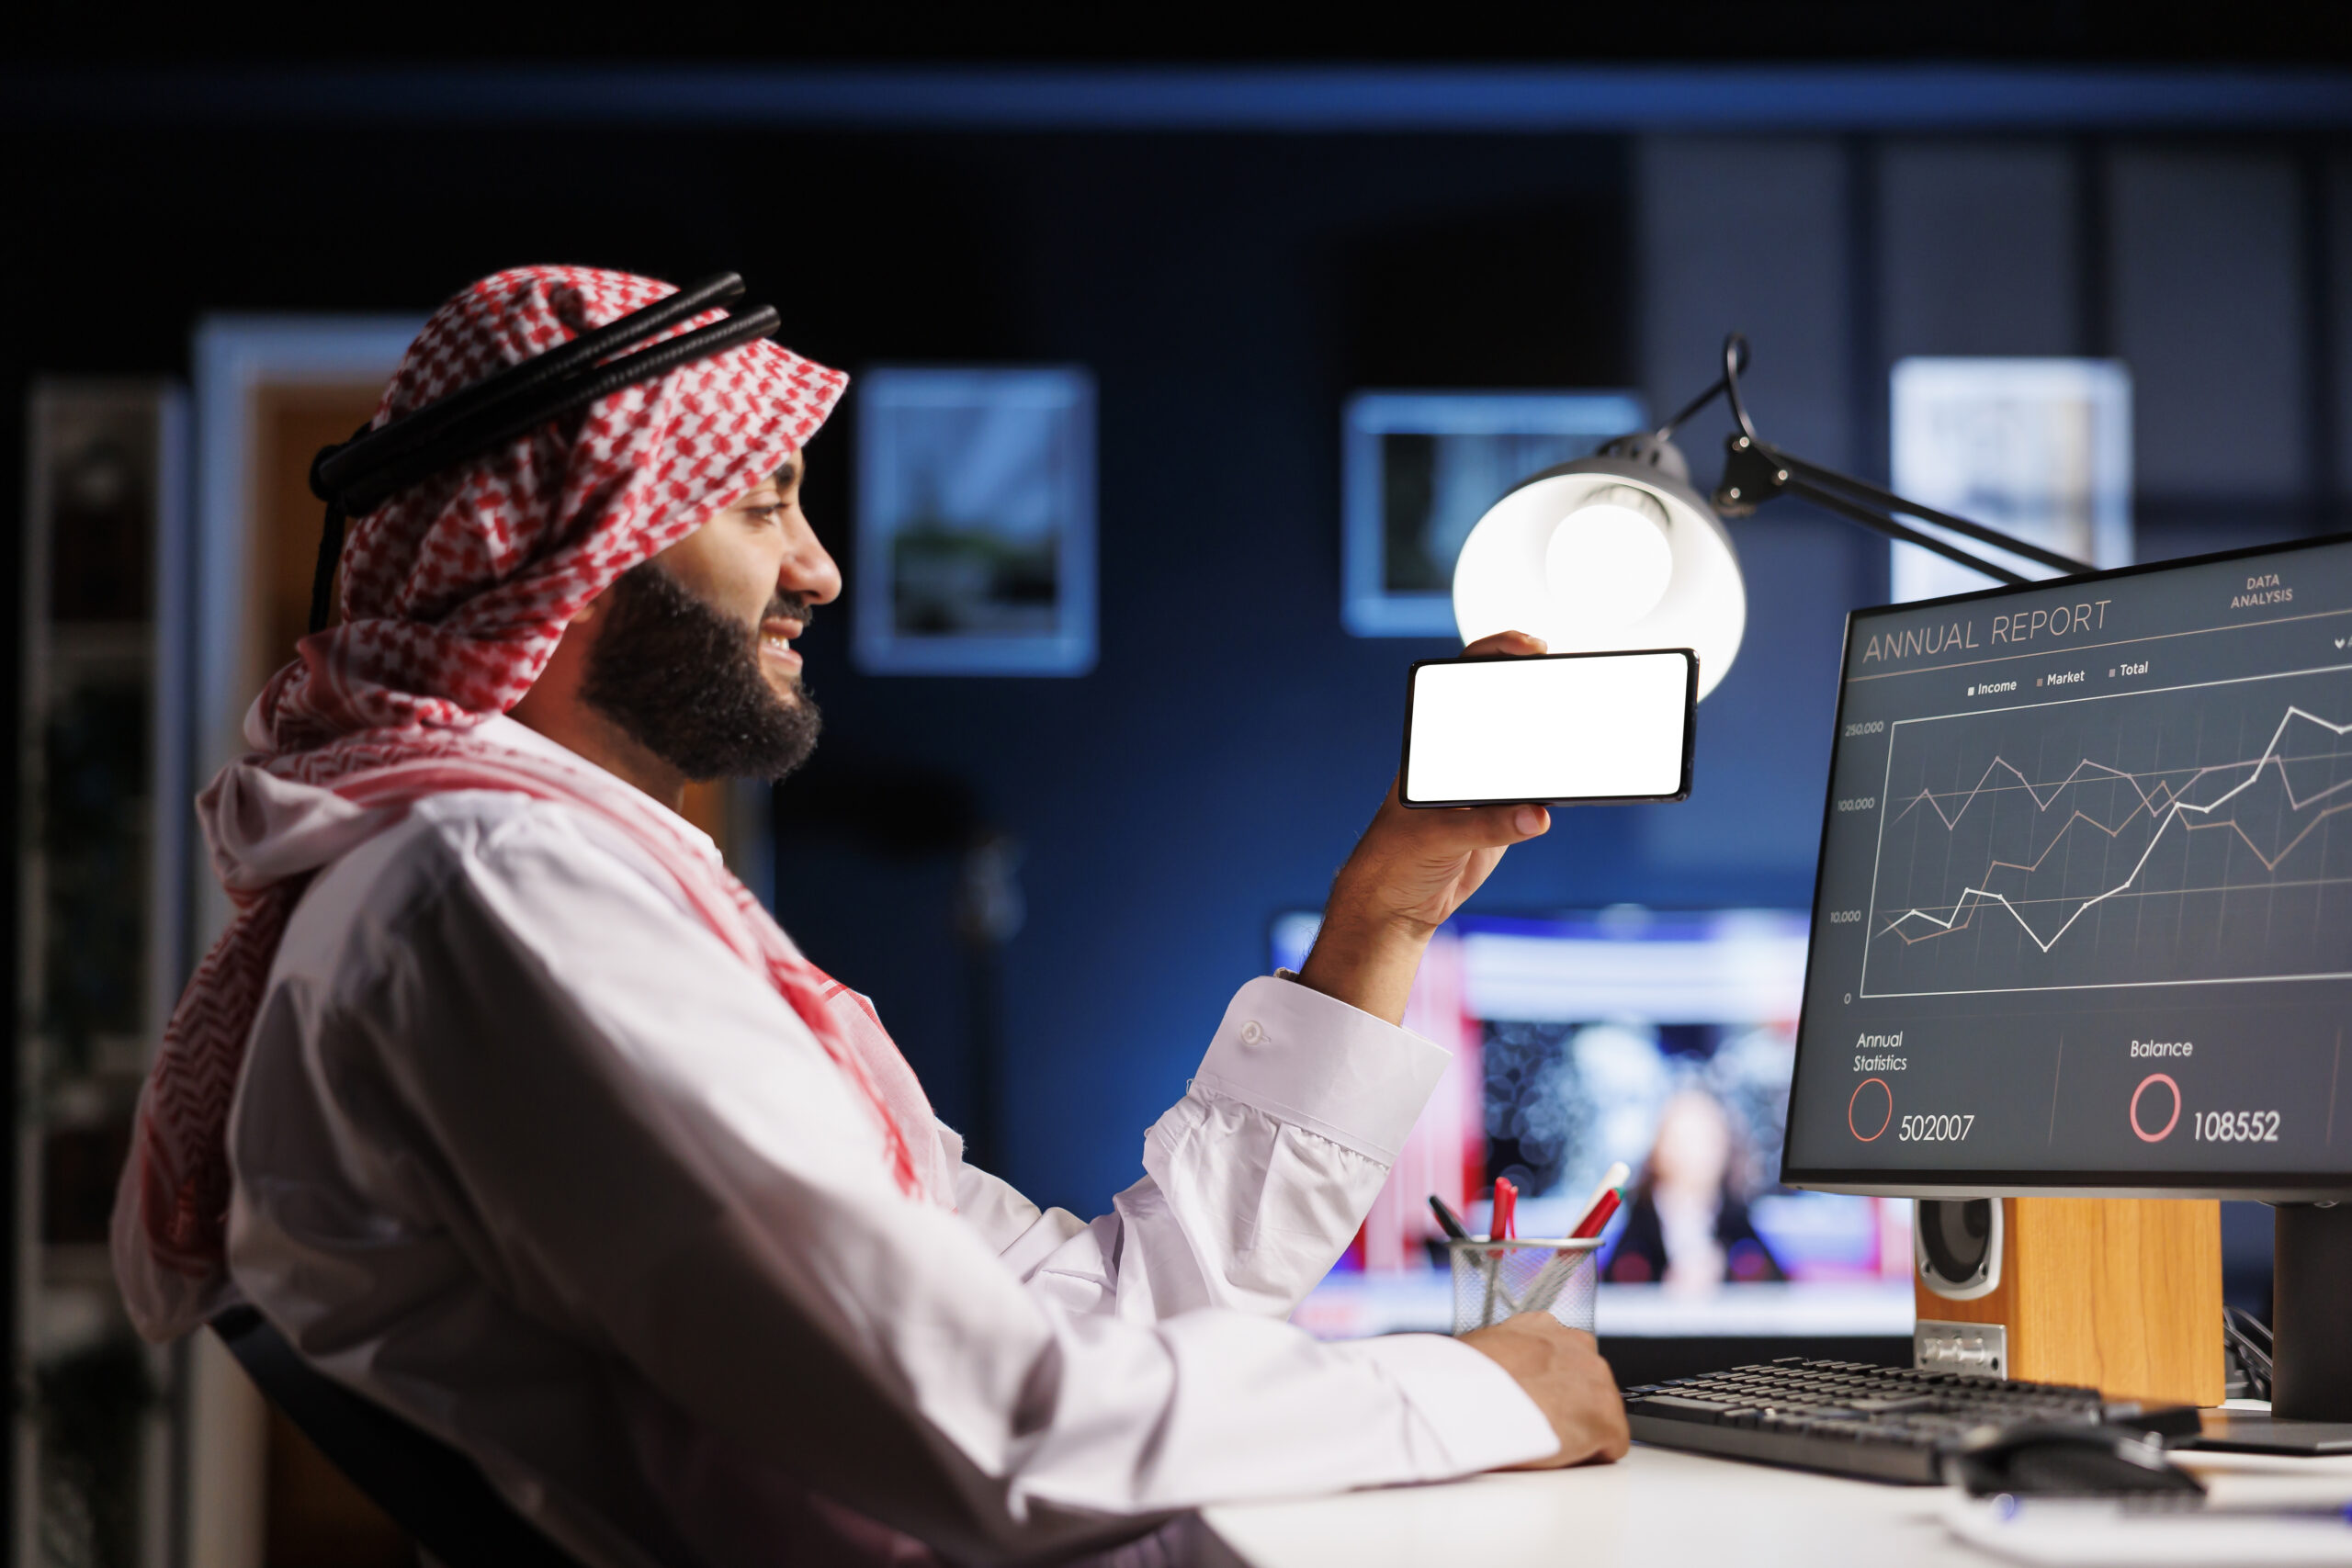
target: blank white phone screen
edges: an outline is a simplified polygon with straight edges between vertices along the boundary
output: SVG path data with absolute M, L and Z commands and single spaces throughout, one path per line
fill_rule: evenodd
M 1679 651 L 1551 659 L 1515 659 L 1423 665 L 1415 671 L 1404 797 L 1413 802 L 1526 801 L 1673 795 L 1682 788 L 1686 728 L 1690 717 L 1690 659 Z

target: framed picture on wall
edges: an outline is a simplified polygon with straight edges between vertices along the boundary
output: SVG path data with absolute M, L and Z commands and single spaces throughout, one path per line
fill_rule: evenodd
M 1897 494 L 2104 568 L 2131 565 L 2132 555 L 2131 374 L 2121 362 L 2075 358 L 1911 357 L 1897 361 L 1891 375 L 1891 479 Z M 1891 599 L 1905 602 L 1979 590 L 1993 585 L 1986 577 L 1911 544 L 1892 544 Z M 2052 576 L 2050 569 L 1962 538 L 1954 541 L 2012 565 L 2028 578 Z M 1928 534 L 1944 534 L 1929 523 L 1916 523 Z
M 1546 468 L 1589 455 L 1604 441 L 1646 424 L 1640 399 L 1623 391 L 1495 392 L 1364 391 L 1350 397 L 1343 412 L 1343 625 L 1361 637 L 1454 635 L 1450 582 L 1462 543 L 1480 516 L 1518 481 Z
M 863 671 L 884 674 L 1073 676 L 1091 671 L 1096 656 L 1094 396 L 1091 376 L 1082 368 L 887 367 L 859 378 L 856 526 L 853 608 L 854 660 Z

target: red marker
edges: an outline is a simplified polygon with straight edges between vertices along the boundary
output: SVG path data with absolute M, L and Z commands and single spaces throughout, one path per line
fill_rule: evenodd
M 1507 1179 L 1497 1179 L 1490 1221 L 1490 1240 L 1515 1240 L 1515 1209 L 1518 1193 L 1515 1185 Z
M 1602 1195 L 1572 1234 L 1572 1239 L 1582 1239 L 1599 1235 L 1620 1206 L 1621 1197 L 1617 1190 L 1610 1190 Z
M 1610 1167 L 1596 1188 L 1583 1217 L 1569 1234 L 1571 1240 L 1597 1235 L 1621 1204 L 1621 1188 L 1630 1179 L 1630 1168 L 1622 1160 Z

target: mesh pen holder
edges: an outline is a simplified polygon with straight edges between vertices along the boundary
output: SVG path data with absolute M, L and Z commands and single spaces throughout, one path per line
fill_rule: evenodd
M 1450 1243 L 1453 1300 L 1453 1333 L 1459 1336 L 1529 1311 L 1546 1311 L 1564 1325 L 1590 1332 L 1594 1330 L 1600 1237 L 1566 1240 L 1457 1240 Z

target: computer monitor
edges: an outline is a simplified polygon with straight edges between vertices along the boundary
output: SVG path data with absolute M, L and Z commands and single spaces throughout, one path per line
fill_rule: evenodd
M 2352 981 L 2352 538 L 2341 536 L 1855 613 L 1849 621 L 1781 1178 L 1791 1187 L 1924 1198 L 2040 1195 L 2256 1198 L 2276 1203 L 2276 1409 L 2301 1418 L 2352 1421 L 2352 1344 L 2339 1330 L 2351 1283 L 2352 1092 L 2343 1071 Z
M 2352 1192 L 2352 1084 L 2342 1083 L 2345 1026 L 2352 1018 L 2352 539 L 2229 554 L 1855 614 L 1849 618 L 1785 1152 L 1784 1180 L 1806 1188 L 1923 1196 L 2055 1193 L 2332 1200 Z

